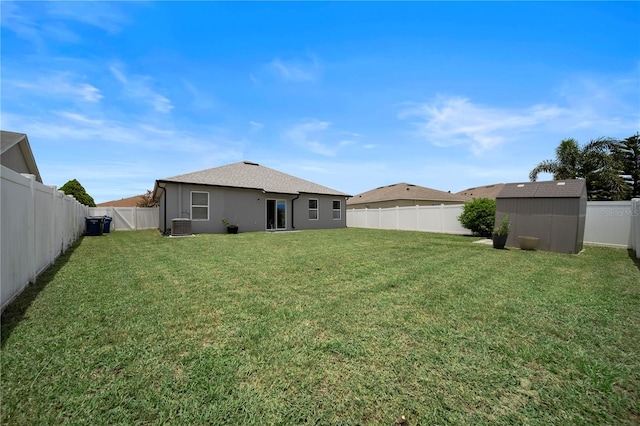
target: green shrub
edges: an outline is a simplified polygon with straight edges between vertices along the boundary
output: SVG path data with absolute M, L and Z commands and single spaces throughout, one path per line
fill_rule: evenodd
M 484 198 L 477 198 L 464 203 L 463 213 L 458 218 L 458 219 L 462 226 L 472 231 L 474 235 L 482 236 L 487 238 L 491 236 L 494 225 L 496 208 L 496 204 L 495 200 Z

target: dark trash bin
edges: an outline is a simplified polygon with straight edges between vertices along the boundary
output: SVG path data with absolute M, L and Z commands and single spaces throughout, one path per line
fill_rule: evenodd
M 112 221 L 112 217 L 106 216 L 104 218 L 103 232 L 106 233 L 110 233 L 110 225 Z
M 104 217 L 86 217 L 85 220 L 86 229 L 85 232 L 87 236 L 98 236 L 103 235 Z

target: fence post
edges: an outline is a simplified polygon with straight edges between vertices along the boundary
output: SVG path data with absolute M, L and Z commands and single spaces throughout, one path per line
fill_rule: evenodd
M 50 220 L 49 224 L 50 232 L 49 258 L 49 265 L 53 264 L 55 260 L 55 238 L 56 206 L 56 197 L 57 187 L 54 185 L 50 185 L 51 191 L 51 197 L 50 212 L 49 216 Z
M 640 259 L 640 198 L 633 198 L 631 201 L 631 210 L 630 214 L 631 226 L 631 245 L 635 251 L 636 257 Z
M 28 279 L 29 283 L 34 284 L 36 281 L 36 245 L 35 212 L 35 201 L 36 197 L 35 192 L 35 175 L 31 174 L 20 174 L 29 179 L 29 191 L 30 191 L 28 203 L 28 208 L 26 213 L 27 217 L 27 254 L 28 258 L 27 262 L 28 268 Z

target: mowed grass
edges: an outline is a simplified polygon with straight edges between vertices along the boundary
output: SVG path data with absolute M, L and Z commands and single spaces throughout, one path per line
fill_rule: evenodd
M 273 234 L 199 235 L 189 238 L 167 238 L 155 232 L 118 232 L 100 237 L 85 237 L 3 313 L 1 366 L 2 424 L 253 424 L 390 425 L 403 413 L 411 425 L 476 424 L 637 424 L 640 420 L 640 271 L 626 250 L 588 247 L 578 255 L 493 249 L 469 237 L 379 230 L 344 229 Z

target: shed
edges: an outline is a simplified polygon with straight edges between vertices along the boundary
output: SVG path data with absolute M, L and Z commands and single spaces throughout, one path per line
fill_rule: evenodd
M 505 215 L 509 215 L 511 222 L 511 228 L 506 245 L 513 247 L 519 247 L 518 236 L 530 236 L 539 238 L 537 249 L 565 253 L 577 253 L 582 249 L 584 236 L 587 200 L 586 181 L 573 179 L 569 180 L 538 182 L 510 183 L 505 185 L 496 198 L 496 213 L 495 226 L 499 225 Z

